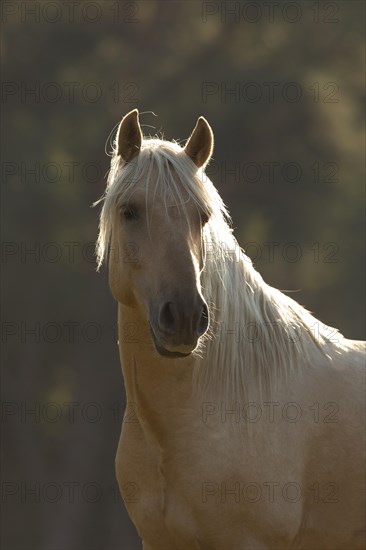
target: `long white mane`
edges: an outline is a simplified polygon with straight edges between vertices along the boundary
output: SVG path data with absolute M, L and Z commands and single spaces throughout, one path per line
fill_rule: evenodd
M 139 155 L 131 162 L 123 167 L 117 154 L 113 155 L 100 221 L 100 229 L 97 245 L 98 267 L 107 258 L 113 218 L 117 204 L 131 193 L 138 182 L 145 181 L 147 192 L 151 187 L 154 176 L 154 193 L 159 192 L 166 204 L 175 204 L 184 211 L 187 198 L 193 200 L 198 207 L 210 215 L 208 223 L 204 226 L 202 238 L 205 252 L 205 266 L 201 276 L 202 292 L 209 306 L 211 320 L 209 334 L 205 337 L 196 356 L 195 387 L 217 395 L 216 389 L 220 387 L 220 395 L 231 400 L 247 396 L 248 380 L 256 380 L 262 389 L 274 388 L 278 379 L 291 376 L 292 372 L 308 364 L 312 353 L 317 352 L 330 359 L 347 345 L 347 341 L 337 332 L 335 345 L 327 339 L 332 333 L 333 339 L 336 331 L 326 327 L 295 301 L 265 283 L 233 236 L 227 210 L 218 192 L 203 170 L 198 171 L 178 144 L 157 139 L 144 139 Z

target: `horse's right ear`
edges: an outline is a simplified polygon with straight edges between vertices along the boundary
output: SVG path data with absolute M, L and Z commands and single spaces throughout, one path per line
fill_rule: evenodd
M 117 133 L 116 143 L 117 145 L 117 154 L 126 162 L 130 161 L 140 152 L 143 137 L 139 121 L 139 113 L 137 109 L 135 109 L 125 115 L 120 124 Z

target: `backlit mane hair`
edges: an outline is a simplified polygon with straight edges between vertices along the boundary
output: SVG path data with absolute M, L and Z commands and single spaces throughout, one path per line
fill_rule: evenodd
M 174 204 L 184 211 L 188 196 L 198 207 L 210 216 L 201 234 L 205 253 L 205 264 L 201 277 L 202 293 L 208 304 L 210 312 L 210 332 L 202 338 L 202 344 L 196 353 L 196 366 L 194 378 L 194 388 L 204 391 L 205 395 L 220 396 L 231 401 L 246 398 L 248 381 L 257 380 L 260 391 L 264 393 L 276 387 L 276 380 L 289 376 L 302 365 L 308 364 L 313 353 L 321 353 L 330 359 L 348 344 L 340 333 L 323 325 L 298 303 L 278 290 L 267 285 L 238 244 L 232 233 L 229 214 L 218 192 L 203 170 L 198 170 L 179 144 L 158 139 L 144 139 L 140 152 L 130 163 L 123 165 L 115 151 L 113 156 L 100 218 L 100 230 L 97 243 L 98 269 L 107 258 L 112 229 L 112 223 L 116 207 L 132 193 L 137 182 L 145 181 L 147 191 L 151 182 L 153 166 L 157 185 L 153 193 L 160 192 L 165 204 Z M 332 343 L 327 337 L 336 335 L 337 343 Z

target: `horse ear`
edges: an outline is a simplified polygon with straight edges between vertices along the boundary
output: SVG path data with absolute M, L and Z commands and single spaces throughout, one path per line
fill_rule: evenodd
M 117 154 L 120 155 L 125 162 L 131 161 L 140 151 L 143 137 L 139 121 L 139 113 L 137 109 L 135 109 L 125 115 L 120 124 L 117 133 L 117 137 L 116 141 L 117 145 Z
M 208 161 L 212 154 L 214 139 L 212 130 L 209 124 L 205 118 L 201 116 L 198 119 L 195 127 L 184 149 L 185 153 L 188 155 L 198 168 L 204 165 Z

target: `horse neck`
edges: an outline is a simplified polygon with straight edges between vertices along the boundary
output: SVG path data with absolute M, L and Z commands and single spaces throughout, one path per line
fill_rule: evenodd
M 119 304 L 119 345 L 122 368 L 124 378 L 127 402 L 133 408 L 140 423 L 155 436 L 161 438 L 166 433 L 176 427 L 177 423 L 184 421 L 185 413 L 192 409 L 192 379 L 194 358 L 177 359 L 165 358 L 158 355 L 153 348 L 149 327 L 146 318 L 139 310 Z

